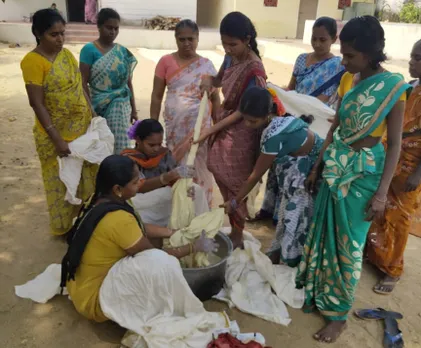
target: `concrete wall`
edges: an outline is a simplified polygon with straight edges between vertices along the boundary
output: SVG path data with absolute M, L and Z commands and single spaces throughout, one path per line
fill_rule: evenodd
M 135 23 L 140 22 L 144 19 L 153 17 L 157 15 L 186 18 L 193 20 L 196 20 L 197 7 L 197 0 L 151 0 L 147 1 L 143 0 L 100 0 L 100 8 L 110 7 L 118 11 L 124 23 Z
M 155 49 L 165 49 L 176 50 L 176 44 L 173 31 L 155 31 L 136 28 L 120 27 L 120 33 L 116 41 L 124 46 L 131 47 Z M 0 41 L 23 44 L 28 44 L 35 45 L 35 40 L 31 32 L 31 25 L 28 23 L 0 23 Z M 204 50 L 214 50 L 219 43 L 220 45 L 220 37 L 219 32 L 212 30 L 202 30 L 200 34 L 199 49 Z
M 31 13 L 33 13 L 38 10 L 50 7 L 54 1 L 57 5 L 59 10 L 61 11 L 65 18 L 67 18 L 66 9 L 66 0 L 8 0 L 4 3 L 0 0 L 0 20 L 11 21 L 22 21 L 24 16 L 29 17 Z
M 197 22 L 201 27 L 214 28 L 219 28 L 220 23 L 224 16 L 229 13 L 235 10 L 235 4 L 236 0 L 197 0 Z
M 420 39 L 421 35 L 421 25 L 416 24 L 390 23 L 382 22 L 382 27 L 384 28 L 386 40 L 386 53 L 390 59 L 405 60 L 409 60 L 410 55 L 414 43 Z M 305 34 L 302 42 L 306 44 L 311 44 L 312 28 L 314 24 L 314 21 L 306 21 Z
M 278 7 L 265 7 L 263 0 L 236 0 L 236 10 L 242 12 L 251 18 L 256 27 L 259 37 L 296 38 L 297 24 L 299 10 L 300 0 L 278 0 Z
M 330 17 L 335 19 L 340 20 L 342 19 L 343 11 L 338 9 L 338 0 L 319 0 L 317 12 L 317 18 L 324 16 Z

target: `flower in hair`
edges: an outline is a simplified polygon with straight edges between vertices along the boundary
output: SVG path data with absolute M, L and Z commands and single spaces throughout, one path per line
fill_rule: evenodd
M 276 104 L 277 108 L 277 114 L 278 116 L 282 116 L 285 115 L 286 111 L 284 106 L 280 99 L 279 98 L 276 92 L 273 88 L 267 88 L 268 91 L 271 95 L 274 103 Z
M 143 120 L 138 120 L 133 123 L 133 124 L 129 129 L 127 132 L 129 139 L 134 140 L 136 137 L 136 132 L 137 128 L 142 121 Z

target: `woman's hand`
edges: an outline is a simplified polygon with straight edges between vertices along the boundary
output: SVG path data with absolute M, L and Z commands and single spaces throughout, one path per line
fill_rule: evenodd
M 194 144 L 200 144 L 207 140 L 213 133 L 209 130 L 212 128 L 207 128 L 203 129 L 197 141 L 194 141 Z
M 163 175 L 164 183 L 166 185 L 177 180 L 181 178 L 193 178 L 195 171 L 194 167 L 182 165 Z
M 138 120 L 138 115 L 136 110 L 132 111 L 130 119 L 130 123 L 133 124 Z
M 380 195 L 376 193 L 369 202 L 366 209 L 366 221 L 371 221 L 375 220 L 380 221 L 384 218 L 384 214 L 386 206 L 387 200 L 387 196 L 385 195 Z
M 421 184 L 421 173 L 414 172 L 414 173 L 409 176 L 406 182 L 405 188 L 405 192 L 411 192 L 416 190 Z
M 205 230 L 203 230 L 200 237 L 193 243 L 195 252 L 202 252 L 206 253 L 215 252 L 218 250 L 219 246 L 215 241 L 216 240 L 208 238 L 207 239 Z
M 206 91 L 209 95 L 212 93 L 214 87 L 213 84 L 213 77 L 208 75 L 203 77 L 202 78 L 200 86 L 200 90 L 202 95 L 203 96 Z
M 227 214 L 229 215 L 233 213 L 237 210 L 238 206 L 237 202 L 234 198 L 233 200 L 223 203 L 225 204 L 220 205 L 220 208 L 224 208 L 225 212 L 225 214 Z
M 54 142 L 54 145 L 58 154 L 59 157 L 66 157 L 71 154 L 68 143 L 61 138 Z
M 318 181 L 320 176 L 321 166 L 316 164 L 317 165 L 314 165 L 310 173 L 305 181 L 305 187 L 308 192 L 313 193 L 315 192 L 317 181 Z

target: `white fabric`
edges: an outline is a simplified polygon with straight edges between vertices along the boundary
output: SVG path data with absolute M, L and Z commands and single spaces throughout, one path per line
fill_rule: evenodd
M 315 97 L 297 93 L 296 91 L 286 91 L 280 87 L 271 83 L 268 83 L 268 88 L 275 90 L 279 99 L 280 99 L 284 106 L 287 113 L 298 117 L 302 115 L 313 115 L 316 119 L 318 118 L 326 120 L 336 115 L 334 110 Z
M 80 205 L 83 201 L 76 197 L 77 191 L 81 176 L 84 161 L 95 164 L 99 164 L 107 157 L 113 154 L 114 148 L 114 137 L 107 124 L 106 120 L 101 117 L 94 117 L 86 133 L 69 144 L 69 148 L 72 153 L 67 157 L 57 158 L 59 165 L 59 176 L 61 181 L 65 184 L 67 191 L 65 196 L 65 200 L 74 205 Z
M 46 303 L 52 298 L 56 295 L 60 294 L 61 290 L 60 286 L 61 276 L 61 264 L 52 264 L 47 267 L 45 271 L 32 280 L 29 281 L 23 285 L 15 286 L 15 294 L 19 297 L 31 300 L 38 303 Z M 66 289 L 63 293 L 63 295 L 68 295 Z
M 294 308 L 301 308 L 304 303 L 304 289 L 299 290 L 295 288 L 295 280 L 297 269 L 279 265 L 273 265 L 269 258 L 260 251 L 261 245 L 250 233 L 244 231 L 244 250 L 237 248 L 227 260 L 227 268 L 225 278 L 226 284 L 224 288 L 215 298 L 228 303 L 230 306 L 234 306 L 243 312 L 248 313 L 269 321 L 284 325 L 288 325 L 291 321 L 285 303 Z M 228 234 L 229 230 L 224 228 L 223 232 Z
M 154 249 L 145 251 L 132 257 L 127 257 L 119 261 L 111 268 L 100 289 L 100 306 L 106 316 L 120 325 L 138 334 L 134 347 L 139 348 L 166 348 L 170 347 L 185 348 L 204 348 L 211 340 L 213 331 L 227 327 L 229 321 L 224 313 L 212 313 L 205 310 L 202 303 L 193 294 L 184 277 L 178 260 L 162 251 Z
M 132 204 L 144 223 L 152 224 L 165 227 L 169 225 L 170 218 L 172 210 L 173 194 L 171 187 L 165 187 L 163 188 L 157 189 L 147 193 L 138 193 L 135 197 L 131 199 Z M 209 211 L 209 208 L 204 190 L 198 184 L 193 184 L 195 193 L 194 206 L 194 210 L 198 216 Z M 192 201 L 188 196 L 187 200 Z M 187 188 L 186 190 L 186 197 L 187 195 Z

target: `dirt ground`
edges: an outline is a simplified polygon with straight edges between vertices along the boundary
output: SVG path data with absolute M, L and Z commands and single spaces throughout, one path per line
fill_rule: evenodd
M 112 323 L 98 324 L 89 322 L 76 313 L 70 301 L 63 297 L 56 297 L 47 304 L 42 305 L 18 298 L 14 294 L 14 286 L 27 282 L 45 269 L 49 264 L 60 262 L 66 247 L 62 240 L 51 237 L 48 232 L 48 217 L 38 161 L 32 135 L 34 116 L 28 104 L 18 64 L 30 47 L 12 49 L 0 44 L 0 165 L 1 170 L 0 191 L 0 348 L 30 347 L 43 348 L 69 348 L 74 347 L 107 348 L 118 347 L 125 330 Z M 378 276 L 372 267 L 366 265 L 356 297 L 355 308 L 381 307 L 402 312 L 405 317 L 400 324 L 408 348 L 421 346 L 421 239 L 410 237 L 406 254 L 406 272 L 397 289 L 391 296 L 384 297 L 377 295 L 371 290 Z M 275 348 L 288 347 L 323 347 L 312 339 L 312 334 L 322 327 L 323 321 L 317 314 L 305 315 L 299 310 L 289 309 L 293 321 L 288 328 L 273 324 L 228 308 L 223 304 L 210 300 L 205 307 L 212 311 L 226 310 L 232 320 L 237 320 L 243 332 L 260 332 L 267 338 L 267 344 Z M 350 348 L 374 348 L 381 347 L 383 334 L 381 323 L 358 320 L 351 316 L 348 329 L 333 347 Z M 154 63 L 137 54 L 139 61 L 134 78 L 137 104 L 141 117 L 148 117 L 149 100 L 152 86 Z M 265 64 L 270 80 L 278 84 L 287 84 L 292 67 L 265 60 Z M 267 246 L 274 233 L 273 227 L 255 224 L 247 227 Z M 77 57 L 81 47 L 70 47 Z

